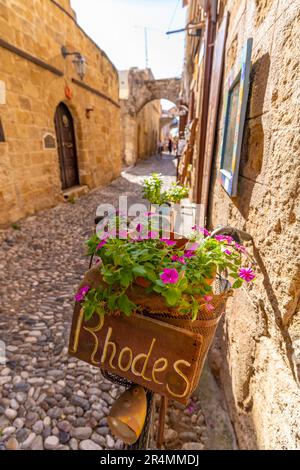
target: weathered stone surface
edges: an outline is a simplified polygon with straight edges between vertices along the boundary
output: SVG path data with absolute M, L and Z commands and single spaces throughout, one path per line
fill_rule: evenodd
M 257 280 L 253 285 L 235 293 L 234 298 L 228 302 L 225 320 L 214 344 L 210 360 L 214 372 L 223 384 L 231 419 L 234 424 L 239 446 L 243 449 L 299 449 L 300 400 L 299 377 L 300 370 L 295 353 L 300 335 L 299 312 L 299 225 L 300 219 L 298 182 L 300 113 L 299 108 L 299 56 L 295 51 L 295 45 L 299 40 L 300 9 L 298 1 L 258 2 L 236 2 L 229 0 L 227 6 L 230 12 L 230 19 L 225 58 L 225 77 L 232 65 L 238 65 L 241 48 L 248 37 L 253 37 L 251 85 L 239 174 L 238 197 L 232 200 L 217 182 L 221 137 L 219 132 L 214 161 L 209 220 L 211 227 L 221 224 L 242 228 L 253 236 L 256 249 L 249 248 L 256 262 Z M 228 52 L 236 49 L 236 54 L 232 54 L 233 61 L 229 64 Z M 218 127 L 222 128 L 225 117 L 222 113 Z M 225 81 L 222 92 L 225 97 Z M 289 392 L 282 393 L 283 388 Z
M 71 435 L 77 439 L 87 439 L 91 436 L 92 432 L 92 429 L 89 427 L 76 427 L 78 428 L 73 428 L 71 431 Z
M 18 450 L 19 448 L 19 444 L 16 438 L 12 437 L 11 438 L 10 437 L 6 443 L 6 449 L 9 450 Z
M 203 443 L 193 442 L 188 442 L 184 444 L 183 443 L 182 450 L 189 450 L 193 451 L 198 450 L 203 450 L 204 448 L 204 447 Z
M 102 447 L 97 444 L 91 440 L 87 439 L 89 440 L 84 440 L 79 443 L 79 449 L 82 450 L 102 450 Z
M 44 448 L 48 450 L 54 450 L 58 447 L 59 443 L 59 440 L 57 436 L 52 436 L 54 435 L 47 437 L 44 442 Z
M 39 4 L 36 9 L 32 9 L 30 3 L 19 0 L 13 5 L 7 4 L 6 9 L 9 15 L 1 20 L 1 31 L 7 41 L 52 65 L 62 72 L 62 76 L 50 75 L 48 71 L 25 60 L 21 60 L 13 53 L 1 48 L 2 80 L 6 83 L 7 97 L 6 104 L 1 105 L 1 118 L 6 122 L 5 131 L 7 142 L 1 144 L 0 157 L 2 166 L 10 170 L 0 171 L 0 224 L 11 222 L 48 207 L 51 207 L 63 201 L 54 119 L 55 110 L 60 102 L 66 101 L 75 122 L 76 143 L 78 160 L 80 185 L 90 189 L 108 183 L 120 174 L 121 160 L 119 140 L 120 128 L 120 112 L 118 104 L 119 84 L 117 71 L 106 55 L 85 34 L 73 19 L 63 12 L 55 2 Z M 59 52 L 62 44 L 72 44 L 71 49 L 79 50 L 89 63 L 87 78 L 89 85 L 103 94 L 107 99 L 98 96 L 73 83 L 71 79 L 77 76 L 72 65 L 68 66 L 68 60 L 64 60 Z M 37 333 L 22 339 L 30 347 L 39 343 L 42 336 Z M 55 148 L 45 148 L 44 136 L 49 133 L 54 139 Z M 65 94 L 66 79 L 73 98 L 68 101 Z M 67 8 L 71 10 L 69 0 L 60 0 Z M 88 120 L 86 113 L 87 108 L 93 109 Z M 0 383 L 6 383 L 6 379 L 0 376 Z M 42 17 L 46 27 L 40 27 Z M 47 97 L 43 92 L 47 88 Z

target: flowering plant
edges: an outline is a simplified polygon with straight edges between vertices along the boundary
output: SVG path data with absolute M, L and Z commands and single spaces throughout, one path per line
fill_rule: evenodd
M 148 200 L 152 204 L 156 204 L 160 205 L 166 203 L 166 192 L 162 192 L 163 180 L 162 175 L 157 173 L 152 173 L 150 177 L 143 179 L 143 185 L 142 189 L 143 197 Z
M 180 203 L 181 200 L 188 197 L 189 191 L 188 187 L 180 185 L 178 182 L 173 182 L 169 190 L 166 191 L 166 197 L 167 201 L 175 203 Z
M 180 185 L 178 182 L 173 182 L 168 190 L 164 191 L 162 190 L 163 184 L 163 179 L 161 174 L 152 173 L 150 177 L 143 179 L 143 197 L 148 200 L 152 204 L 156 204 L 160 205 L 171 202 L 176 203 L 180 203 L 180 201 L 188 196 L 189 191 L 188 187 Z
M 212 312 L 214 308 L 211 302 L 212 298 L 212 283 L 215 277 L 219 273 L 226 271 L 232 282 L 232 289 L 241 287 L 242 283 L 252 281 L 255 277 L 252 267 L 242 267 L 241 254 L 245 253 L 245 248 L 234 241 L 231 236 L 217 235 L 212 237 L 206 229 L 194 227 L 191 235 L 184 244 L 181 240 L 173 240 L 169 238 L 164 238 L 161 233 L 152 231 L 145 233 L 143 225 L 138 223 L 136 230 L 129 232 L 127 238 L 122 238 L 111 236 L 107 233 L 100 237 L 95 234 L 87 241 L 88 255 L 96 255 L 99 259 L 98 269 L 102 276 L 104 283 L 96 288 L 92 288 L 88 285 L 82 286 L 75 298 L 83 303 L 85 318 L 89 319 L 95 312 L 101 315 L 115 311 L 119 311 L 129 316 L 140 308 L 127 295 L 129 289 L 134 289 L 141 278 L 145 289 L 145 295 L 159 295 L 164 298 L 168 306 L 175 307 L 181 314 L 190 314 L 193 319 L 197 318 L 200 307 L 204 305 L 208 312 Z

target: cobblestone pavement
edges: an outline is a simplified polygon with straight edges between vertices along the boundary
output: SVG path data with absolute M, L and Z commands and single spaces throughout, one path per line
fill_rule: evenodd
M 164 174 L 166 183 L 174 179 L 175 165 L 171 158 L 153 157 L 135 167 L 127 169 L 120 177 L 107 187 L 95 190 L 77 200 L 75 204 L 65 203 L 23 220 L 17 225 L 0 233 L 0 340 L 5 342 L 7 361 L 5 365 L 0 365 L 0 449 L 84 449 L 112 449 L 121 447 L 121 442 L 114 439 L 109 432 L 106 421 L 110 406 L 119 392 L 118 387 L 103 379 L 99 370 L 68 356 L 67 349 L 69 331 L 76 288 L 88 266 L 88 260 L 85 256 L 84 242 L 92 232 L 96 206 L 104 202 L 116 204 L 120 195 L 127 195 L 132 202 L 141 197 L 141 180 L 153 170 L 157 170 Z M 210 447 L 210 433 L 219 423 L 209 425 L 201 408 L 201 399 L 197 394 L 188 408 L 174 404 L 169 408 L 166 431 L 166 448 L 202 449 Z M 231 436 L 221 448 L 232 448 Z M 216 407 L 222 410 L 222 403 L 216 403 Z

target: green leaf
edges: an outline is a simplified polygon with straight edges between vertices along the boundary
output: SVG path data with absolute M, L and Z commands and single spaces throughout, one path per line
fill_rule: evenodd
M 108 299 L 108 306 L 111 311 L 114 311 L 116 307 L 117 294 L 112 294 Z
M 118 305 L 120 309 L 126 316 L 130 316 L 132 313 L 132 312 L 136 307 L 136 305 L 132 302 L 129 299 L 126 294 L 122 294 L 118 299 Z
M 147 273 L 146 269 L 142 266 L 138 265 L 134 265 L 132 269 L 133 273 L 137 276 L 145 276 Z
M 232 288 L 238 288 L 242 286 L 243 285 L 243 281 L 242 279 L 238 279 L 233 283 Z
M 155 282 L 157 278 L 157 275 L 154 270 L 150 269 L 147 268 L 146 272 L 147 278 L 148 279 L 152 281 L 153 282 Z
M 120 276 L 120 280 L 121 286 L 127 288 L 130 284 L 133 278 L 133 276 L 132 271 L 122 268 L 124 269 L 121 269 L 119 274 Z
M 176 304 L 180 298 L 181 293 L 178 289 L 171 287 L 166 290 L 167 291 L 162 292 L 162 295 L 166 298 L 167 302 L 170 306 L 172 306 L 176 305 Z
M 95 306 L 93 304 L 89 303 L 85 305 L 84 306 L 84 312 L 85 320 L 89 320 L 93 315 L 95 311 Z

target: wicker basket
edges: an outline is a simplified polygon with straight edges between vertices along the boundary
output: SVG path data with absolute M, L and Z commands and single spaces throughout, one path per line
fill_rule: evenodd
M 197 372 L 194 382 L 192 385 L 192 392 L 195 390 L 198 384 L 205 360 L 216 331 L 219 322 L 225 310 L 227 298 L 233 294 L 229 291 L 218 295 L 216 294 L 212 295 L 213 299 L 209 302 L 214 306 L 213 312 L 207 310 L 205 306 L 201 306 L 196 320 L 192 320 L 188 315 L 183 315 L 177 312 L 173 308 L 173 313 L 166 313 L 158 312 L 156 313 L 145 310 L 142 314 L 160 321 L 165 322 L 182 329 L 192 331 L 202 336 L 203 341 L 202 342 Z
M 197 319 L 192 320 L 190 315 L 183 315 L 174 307 L 169 307 L 166 302 L 163 296 L 151 293 L 151 295 L 145 293 L 145 288 L 137 285 L 126 291 L 129 298 L 139 306 L 138 314 L 146 316 L 160 321 L 165 322 L 182 329 L 191 331 L 202 336 L 201 350 L 199 353 L 199 361 L 197 370 L 194 381 L 191 388 L 191 393 L 194 391 L 198 384 L 204 363 L 209 349 L 214 337 L 219 322 L 225 310 L 227 298 L 233 294 L 231 290 L 218 294 L 212 294 L 212 299 L 209 303 L 214 306 L 214 311 L 208 311 L 204 304 L 200 306 Z M 81 285 L 89 284 L 93 289 L 101 285 L 105 285 L 98 267 L 94 267 L 87 272 Z

